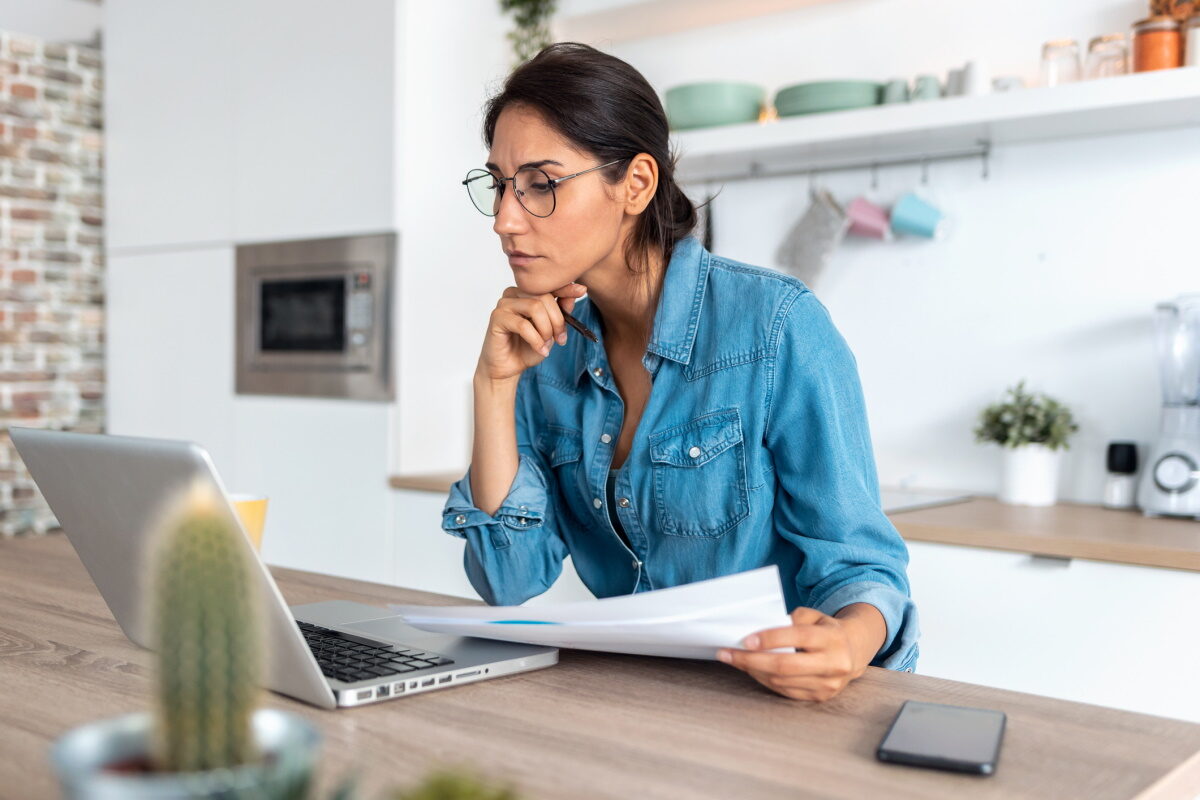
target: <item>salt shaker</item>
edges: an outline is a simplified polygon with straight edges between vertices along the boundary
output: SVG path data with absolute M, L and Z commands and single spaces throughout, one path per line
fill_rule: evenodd
M 1107 447 L 1107 468 L 1108 472 L 1104 489 L 1103 505 L 1108 508 L 1117 509 L 1130 509 L 1135 507 L 1137 460 L 1136 442 L 1128 441 L 1113 441 Z

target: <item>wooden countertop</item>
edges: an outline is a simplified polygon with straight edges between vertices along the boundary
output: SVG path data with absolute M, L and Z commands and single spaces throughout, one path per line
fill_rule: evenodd
M 526 800 L 573 797 L 666 800 L 682 798 L 956 798 L 1185 798 L 1200 792 L 1200 725 L 873 667 L 837 697 L 820 705 L 790 700 L 766 690 L 742 673 L 719 663 L 564 650 L 555 667 L 353 709 L 324 711 L 266 692 L 261 705 L 299 712 L 319 726 L 324 738 L 315 796 L 323 798 L 348 771 L 359 771 L 362 796 L 377 797 L 386 786 L 407 786 L 441 761 L 467 763 L 494 779 L 514 781 Z M 47 752 L 54 739 L 77 725 L 150 706 L 154 655 L 126 641 L 63 533 L 0 541 L 0 678 L 8 689 L 0 695 L 0 784 L 26 797 L 58 796 Z M 878 763 L 873 750 L 905 699 L 1000 709 L 1009 719 L 996 774 L 986 778 Z M 291 605 L 336 598 L 372 604 L 462 602 L 445 596 L 273 567 L 282 594 Z
M 1082 558 L 1119 563 L 1200 571 L 1200 521 L 1145 517 L 1138 511 L 1119 511 L 1092 505 L 1064 502 L 1046 508 L 1003 504 L 991 497 L 978 496 L 968 501 L 922 509 L 895 511 L 888 516 L 906 540 L 991 548 L 1070 558 Z M 390 477 L 391 488 L 447 493 L 451 484 L 462 476 L 462 472 Z

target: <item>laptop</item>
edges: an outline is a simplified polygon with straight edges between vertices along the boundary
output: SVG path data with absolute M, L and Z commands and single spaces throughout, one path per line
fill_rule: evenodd
M 289 607 L 247 535 L 242 537 L 263 597 L 267 688 L 322 708 L 358 706 L 551 666 L 558 662 L 557 648 L 422 632 L 385 608 L 337 599 Z M 141 599 L 148 529 L 159 514 L 163 500 L 195 480 L 207 481 L 224 500 L 224 512 L 243 529 L 208 453 L 194 442 L 10 427 L 10 438 L 127 638 L 143 648 L 151 649 L 151 616 Z

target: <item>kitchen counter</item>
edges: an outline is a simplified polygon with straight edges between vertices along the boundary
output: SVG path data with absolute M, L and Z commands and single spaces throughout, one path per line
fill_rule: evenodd
M 830 701 L 814 704 L 782 698 L 731 667 L 713 662 L 563 650 L 554 667 L 348 710 L 323 711 L 265 692 L 260 704 L 301 714 L 319 727 L 324 738 L 314 796 L 324 797 L 350 770 L 359 771 L 362 796 L 376 797 L 387 786 L 406 785 L 442 762 L 467 763 L 492 778 L 514 781 L 524 798 L 731 798 L 772 800 L 779 797 L 888 798 L 1190 798 L 1200 791 L 1200 724 L 874 667 Z M 52 797 L 56 788 L 47 753 L 53 740 L 74 726 L 151 705 L 155 656 L 126 640 L 64 535 L 0 539 L 0 677 L 8 686 L 37 688 L 0 694 L 1 785 L 25 797 Z M 873 750 L 905 699 L 1001 709 L 1009 718 L 996 773 L 989 778 L 879 763 Z M 293 605 L 336 598 L 385 607 L 389 603 L 452 604 L 461 599 L 271 566 L 284 598 Z
M 1192 520 L 1144 517 L 1140 512 L 1113 510 L 1093 505 L 1064 502 L 1046 508 L 1003 504 L 991 497 L 975 496 L 968 500 L 932 507 L 891 511 L 888 516 L 906 540 L 989 548 L 1065 558 L 1080 558 L 1117 563 L 1200 571 L 1200 522 Z M 451 484 L 462 476 L 461 472 L 394 476 L 388 482 L 393 489 L 433 492 L 446 495 Z

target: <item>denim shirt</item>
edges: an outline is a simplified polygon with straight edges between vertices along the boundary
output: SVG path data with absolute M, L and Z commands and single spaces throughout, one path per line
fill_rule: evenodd
M 568 554 L 583 583 L 599 598 L 679 585 L 777 564 L 788 610 L 805 605 L 831 615 L 857 601 L 874 605 L 886 620 L 886 638 L 872 665 L 912 671 L 918 655 L 918 621 L 907 578 L 908 550 L 882 507 L 864 401 L 854 356 L 823 305 L 801 280 L 713 255 L 691 236 L 677 243 L 669 262 L 643 364 L 652 377 L 652 389 L 616 484 L 616 512 L 632 547 L 615 533 L 607 506 L 606 481 L 625 412 L 608 363 L 597 309 L 584 297 L 573 314 L 602 339 L 598 345 L 569 330 L 569 341 L 521 376 L 516 392 L 516 434 L 520 465 L 506 497 L 491 516 L 474 505 L 469 472 L 451 487 L 443 517 L 443 530 L 466 541 L 463 566 L 474 588 L 491 605 L 518 605 L 553 585 Z

